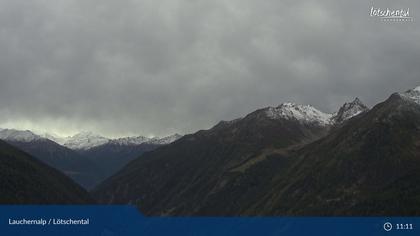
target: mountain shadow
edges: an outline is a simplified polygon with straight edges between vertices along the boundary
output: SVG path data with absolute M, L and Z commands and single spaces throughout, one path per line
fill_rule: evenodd
M 58 171 L 50 167 L 26 153 L 0 140 L 0 204 L 90 204 L 94 202 L 88 193 L 69 178 Z

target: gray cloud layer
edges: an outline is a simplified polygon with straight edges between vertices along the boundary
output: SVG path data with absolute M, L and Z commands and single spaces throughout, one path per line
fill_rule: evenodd
M 186 133 L 209 127 L 218 121 L 236 118 L 258 108 L 288 101 L 313 105 L 325 111 L 334 111 L 341 103 L 358 96 L 370 105 L 385 99 L 390 93 L 420 85 L 420 30 L 418 22 L 392 23 L 383 22 L 369 16 L 371 6 L 409 8 L 412 16 L 420 22 L 420 4 L 417 0 L 381 1 L 374 3 L 364 0 L 326 0 L 322 1 L 310 0 L 297 1 L 289 0 L 119 0 L 88 0 L 84 1 L 56 0 L 1 0 L 0 5 L 0 126 L 17 126 L 69 134 L 81 130 L 91 130 L 108 135 L 139 134 L 163 135 L 174 132 Z

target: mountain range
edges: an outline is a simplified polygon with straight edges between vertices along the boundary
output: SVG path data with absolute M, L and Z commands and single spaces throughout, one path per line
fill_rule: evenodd
M 286 103 L 257 110 L 243 117 L 230 121 L 222 121 L 210 129 L 183 136 L 176 135 L 160 139 L 152 139 L 140 136 L 112 139 L 86 132 L 66 138 L 46 134 L 38 135 L 30 131 L 0 129 L 0 148 L 0 182 L 2 193 L 0 203 L 74 203 L 129 204 L 137 206 L 144 214 L 151 216 L 416 216 L 420 215 L 420 121 L 420 87 L 400 93 L 394 93 L 386 100 L 374 106 L 370 109 L 357 98 L 343 105 L 334 114 L 325 113 L 309 105 Z M 70 177 L 84 187 L 91 190 L 90 195 L 65 175 Z
M 226 122 L 221 122 L 212 128 L 187 135 L 170 144 L 147 153 L 128 164 L 116 174 L 99 185 L 92 193 L 100 203 L 113 204 L 134 204 L 146 215 L 159 216 L 247 216 L 263 215 L 348 216 L 420 215 L 420 189 L 417 184 L 420 180 L 420 87 L 401 93 L 395 93 L 386 100 L 369 109 L 358 99 L 343 105 L 335 114 L 326 114 L 311 106 L 285 103 L 277 107 L 269 107 L 258 110 L 242 118 Z
M 62 137 L 47 133 L 40 136 L 53 141 L 61 145 L 73 150 L 88 150 L 100 146 L 108 144 L 116 144 L 122 146 L 131 146 L 143 144 L 159 145 L 163 145 L 168 144 L 182 137 L 183 135 L 175 134 L 161 138 L 158 137 L 150 138 L 142 136 L 125 137 L 112 139 L 87 131 L 88 132 L 83 132 L 73 135 L 74 136 Z M 20 133 L 27 133 L 31 131 L 17 131 Z M 0 136 L 2 131 L 0 129 Z
M 127 163 L 133 159 L 138 157 L 145 152 L 169 143 L 177 139 L 182 136 L 177 134 L 162 138 L 130 137 L 115 139 L 111 139 L 89 132 L 80 133 L 73 136 L 64 138 L 49 134 L 38 135 L 28 130 L 24 131 L 11 129 L 0 129 L 0 139 L 1 139 L 39 159 L 43 162 L 59 170 L 87 189 L 91 189 L 105 179 L 110 176 Z

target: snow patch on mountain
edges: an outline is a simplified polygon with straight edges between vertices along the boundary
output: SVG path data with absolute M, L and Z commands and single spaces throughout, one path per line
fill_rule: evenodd
M 37 140 L 43 139 L 41 136 L 37 135 L 32 132 L 28 130 L 23 131 L 11 129 L 1 129 L 0 132 L 0 139 L 7 141 L 12 141 L 27 142 L 31 142 Z
M 420 104 L 420 86 L 419 86 L 415 88 L 407 91 L 404 93 L 400 93 L 400 94 L 402 97 L 407 98 L 419 104 Z
M 134 145 L 139 145 L 144 143 L 148 144 L 163 145 L 169 144 L 177 140 L 182 137 L 182 135 L 176 134 L 161 138 L 157 137 L 153 138 L 149 138 L 142 136 L 127 137 L 115 139 L 110 140 L 109 143 L 117 144 L 122 146 L 127 145 L 127 146 Z
M 154 138 L 148 141 L 147 143 L 150 144 L 164 145 L 172 143 L 184 136 L 179 134 L 175 134 L 162 138 Z
M 41 135 L 43 138 L 48 139 L 55 142 L 56 143 L 61 145 L 65 145 L 64 144 L 67 140 L 67 138 L 62 137 L 58 135 L 49 133 L 43 133 L 45 134 Z
M 136 137 L 127 137 L 115 139 L 111 140 L 110 143 L 117 144 L 122 146 L 127 145 L 127 146 L 134 145 L 139 145 L 146 142 L 150 141 L 152 139 L 142 136 L 138 136 Z
M 307 123 L 317 123 L 321 125 L 330 125 L 331 123 L 332 114 L 325 113 L 321 111 L 317 110 L 317 109 L 310 105 L 301 105 L 293 103 L 284 103 L 276 107 L 270 107 L 266 109 L 266 115 L 271 119 L 285 119 L 292 120 L 292 119 Z

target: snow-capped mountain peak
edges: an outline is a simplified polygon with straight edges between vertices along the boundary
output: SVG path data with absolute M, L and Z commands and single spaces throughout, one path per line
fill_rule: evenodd
M 107 138 L 90 132 L 82 132 L 70 137 L 68 137 L 63 145 L 71 149 L 80 150 L 85 150 L 90 149 L 94 147 L 102 145 L 109 142 L 111 140 Z
M 403 93 L 400 93 L 400 94 L 402 97 L 410 99 L 415 102 L 419 104 L 420 104 L 420 86 L 419 86 L 415 88 L 407 91 Z
M 317 123 L 321 125 L 330 125 L 331 121 L 332 114 L 325 113 L 321 111 L 317 110 L 317 109 L 310 105 L 301 105 L 293 103 L 284 103 L 276 107 L 270 107 L 265 110 L 267 116 L 271 119 L 280 119 L 280 118 L 289 120 L 293 119 L 297 120 L 301 122 L 310 123 Z
M 363 104 L 359 98 L 354 98 L 356 99 L 351 102 L 345 103 L 333 117 L 332 120 L 335 123 L 340 123 L 369 110 L 369 108 L 364 104 Z
M 0 132 L 0 139 L 8 141 L 30 142 L 37 140 L 43 139 L 41 136 L 37 135 L 32 132 L 28 130 L 23 131 L 19 130 L 11 129 L 1 129 Z

